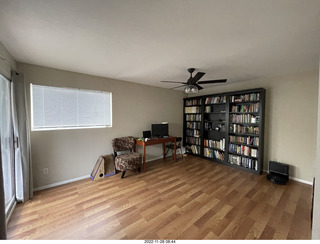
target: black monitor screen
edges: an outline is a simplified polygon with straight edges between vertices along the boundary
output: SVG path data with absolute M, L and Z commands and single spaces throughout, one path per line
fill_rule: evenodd
M 160 137 L 167 136 L 169 135 L 168 130 L 168 124 L 152 124 L 152 136 L 155 137 Z

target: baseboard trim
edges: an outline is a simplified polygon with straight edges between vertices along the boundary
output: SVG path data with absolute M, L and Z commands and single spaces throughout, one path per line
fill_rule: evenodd
M 90 175 L 86 175 L 86 176 L 79 177 L 63 181 L 55 183 L 42 186 L 34 188 L 33 191 L 38 191 L 51 188 L 73 182 L 85 179 L 90 178 Z M 146 160 L 146 162 L 150 162 L 156 160 L 164 158 L 162 157 L 164 156 L 159 156 L 161 157 L 158 157 Z
M 86 175 L 86 176 L 79 177 L 63 181 L 51 184 L 46 185 L 39 187 L 34 188 L 33 191 L 38 191 L 51 188 L 62 185 L 69 183 L 70 183 L 81 180 L 90 178 L 90 175 Z
M 290 178 L 291 180 L 299 182 L 310 185 L 313 185 L 313 182 L 311 181 L 309 181 L 293 177 L 289 176 L 289 180 Z M 263 170 L 263 172 L 268 173 L 269 173 L 268 170 Z
M 310 185 L 313 185 L 313 182 L 311 181 L 309 181 L 297 178 L 293 177 L 289 177 L 289 179 L 299 182 Z
M 35 191 L 33 192 L 38 191 L 51 188 L 69 183 L 70 183 L 81 180 L 89 178 L 90 180 L 90 175 L 86 175 L 86 176 L 79 177 L 68 180 L 63 181 L 47 185 L 39 187 L 32 189 Z M 311 185 L 313 185 L 313 182 L 293 177 L 289 177 L 289 179 L 306 184 Z M 151 159 L 146 160 L 146 162 L 150 162 L 156 160 L 164 158 L 161 155 L 160 157 L 156 157 Z M 263 170 L 263 172 L 268 173 L 268 171 L 267 170 Z M 167 155 L 167 157 L 171 156 L 173 155 Z
M 149 162 L 154 161 L 159 159 L 163 159 L 163 156 L 159 156 L 161 157 L 157 157 L 150 159 L 146 160 L 146 162 Z

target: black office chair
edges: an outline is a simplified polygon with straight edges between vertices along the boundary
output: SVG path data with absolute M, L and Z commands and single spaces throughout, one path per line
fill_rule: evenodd
M 180 158 L 184 157 L 183 156 L 182 151 L 182 137 L 177 137 L 176 140 L 176 151 L 179 147 L 180 149 L 180 153 L 181 157 Z M 167 155 L 170 149 L 172 153 L 173 158 L 174 156 L 174 142 L 169 143 L 171 144 L 166 145 L 166 150 L 167 148 L 165 155 Z

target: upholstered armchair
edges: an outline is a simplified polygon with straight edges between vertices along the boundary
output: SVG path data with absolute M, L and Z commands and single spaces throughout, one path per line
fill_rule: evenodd
M 139 173 L 141 171 L 142 161 L 142 157 L 140 153 L 135 152 L 135 139 L 131 136 L 126 137 L 114 138 L 112 141 L 112 146 L 114 151 L 115 161 L 115 166 L 116 170 L 121 171 L 122 171 L 122 175 L 121 178 L 124 178 L 125 172 L 128 170 L 133 170 L 138 169 Z

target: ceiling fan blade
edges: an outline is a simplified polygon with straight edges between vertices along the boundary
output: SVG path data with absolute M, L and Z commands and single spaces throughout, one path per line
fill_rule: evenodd
M 205 74 L 204 72 L 198 72 L 194 77 L 188 80 L 188 83 L 194 85 L 195 85 L 198 80 L 202 78 Z
M 179 86 L 172 88 L 168 89 L 170 90 L 182 87 L 186 86 L 187 85 L 183 85 Z
M 200 81 L 196 84 L 204 84 L 219 83 L 224 83 L 228 80 L 226 79 L 222 79 L 218 80 L 210 80 L 204 81 Z
M 202 90 L 203 88 L 203 87 L 197 84 L 195 86 L 199 89 L 197 90 Z
M 163 82 L 170 83 L 174 83 L 187 84 L 186 82 L 182 82 L 170 81 L 160 81 Z

